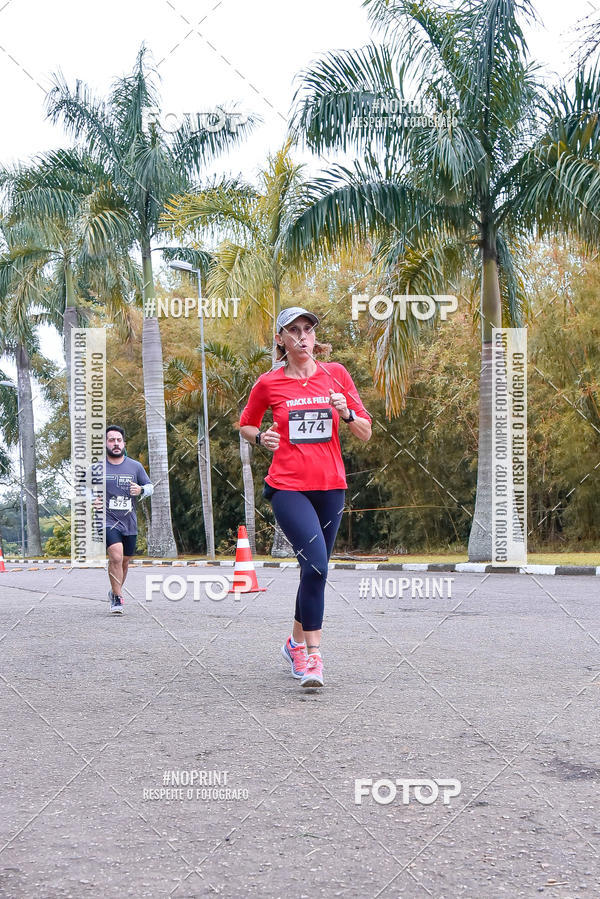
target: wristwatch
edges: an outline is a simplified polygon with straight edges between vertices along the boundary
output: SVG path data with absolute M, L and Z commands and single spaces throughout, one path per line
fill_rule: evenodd
M 259 430 L 256 435 L 255 440 L 256 445 L 261 445 L 261 433 Z
M 356 416 L 354 410 L 350 409 L 349 410 L 349 414 L 348 418 L 342 418 L 342 422 L 343 421 L 348 424 L 355 420 Z

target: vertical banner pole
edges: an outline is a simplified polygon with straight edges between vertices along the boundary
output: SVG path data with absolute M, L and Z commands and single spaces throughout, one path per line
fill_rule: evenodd
M 527 561 L 527 328 L 494 328 L 492 359 L 492 561 L 494 565 L 525 565 Z
M 106 333 L 104 328 L 73 328 L 71 333 L 71 468 L 73 491 L 71 506 L 71 562 L 73 566 L 106 565 L 105 526 L 105 440 L 106 418 Z

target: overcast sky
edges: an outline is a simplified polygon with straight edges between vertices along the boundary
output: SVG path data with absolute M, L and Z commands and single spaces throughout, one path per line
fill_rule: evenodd
M 68 0 L 0 0 L 0 68 L 2 127 L 0 162 L 4 164 L 65 143 L 62 131 L 45 120 L 44 97 L 52 73 L 60 70 L 71 84 L 79 77 L 103 96 L 116 75 L 130 70 L 141 42 L 147 43 L 161 75 L 164 109 L 176 113 L 202 111 L 224 101 L 238 101 L 243 108 L 262 115 L 264 122 L 253 138 L 231 160 L 231 167 L 250 176 L 263 162 L 267 151 L 282 144 L 294 89 L 294 76 L 325 50 L 362 46 L 370 37 L 366 13 L 358 0 L 303 0 L 302 4 L 272 0 L 106 0 L 102 4 Z M 544 72 L 567 72 L 572 63 L 573 25 L 593 10 L 589 0 L 533 0 L 541 22 L 528 36 L 532 55 L 544 64 Z
M 1 113 L 0 164 L 9 164 L 66 143 L 61 128 L 45 121 L 44 103 L 52 72 L 61 71 L 71 85 L 79 77 L 101 96 L 106 93 L 114 77 L 130 70 L 141 43 L 145 41 L 160 72 L 164 111 L 179 115 L 186 112 L 202 112 L 222 102 L 238 102 L 241 108 L 261 115 L 264 123 L 242 148 L 229 156 L 225 167 L 250 179 L 264 163 L 267 153 L 282 145 L 294 91 L 294 77 L 324 51 L 361 46 L 371 38 L 366 13 L 358 0 L 304 0 L 300 3 L 257 0 L 106 0 L 94 3 L 70 0 L 0 0 L 0 109 Z M 578 38 L 573 29 L 577 22 L 594 10 L 589 0 L 533 0 L 541 23 L 527 34 L 532 55 L 541 65 L 545 77 L 567 74 L 573 67 L 573 50 Z M 60 342 L 45 336 L 43 349 L 58 361 Z

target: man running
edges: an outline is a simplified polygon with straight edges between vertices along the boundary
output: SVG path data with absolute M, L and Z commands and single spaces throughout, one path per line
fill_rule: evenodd
M 126 456 L 124 430 L 118 426 L 109 426 L 106 431 L 106 540 L 108 559 L 108 571 L 111 587 L 108 593 L 111 614 L 123 614 L 123 597 L 122 592 L 131 557 L 135 554 L 137 535 L 137 520 L 136 509 L 137 499 L 153 495 L 154 487 L 141 463 Z

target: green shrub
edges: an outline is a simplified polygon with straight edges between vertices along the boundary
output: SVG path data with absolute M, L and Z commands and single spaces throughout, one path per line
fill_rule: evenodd
M 45 556 L 56 557 L 71 557 L 71 524 L 70 520 L 65 520 L 57 523 L 53 529 L 53 536 L 49 537 L 45 545 L 44 550 Z

